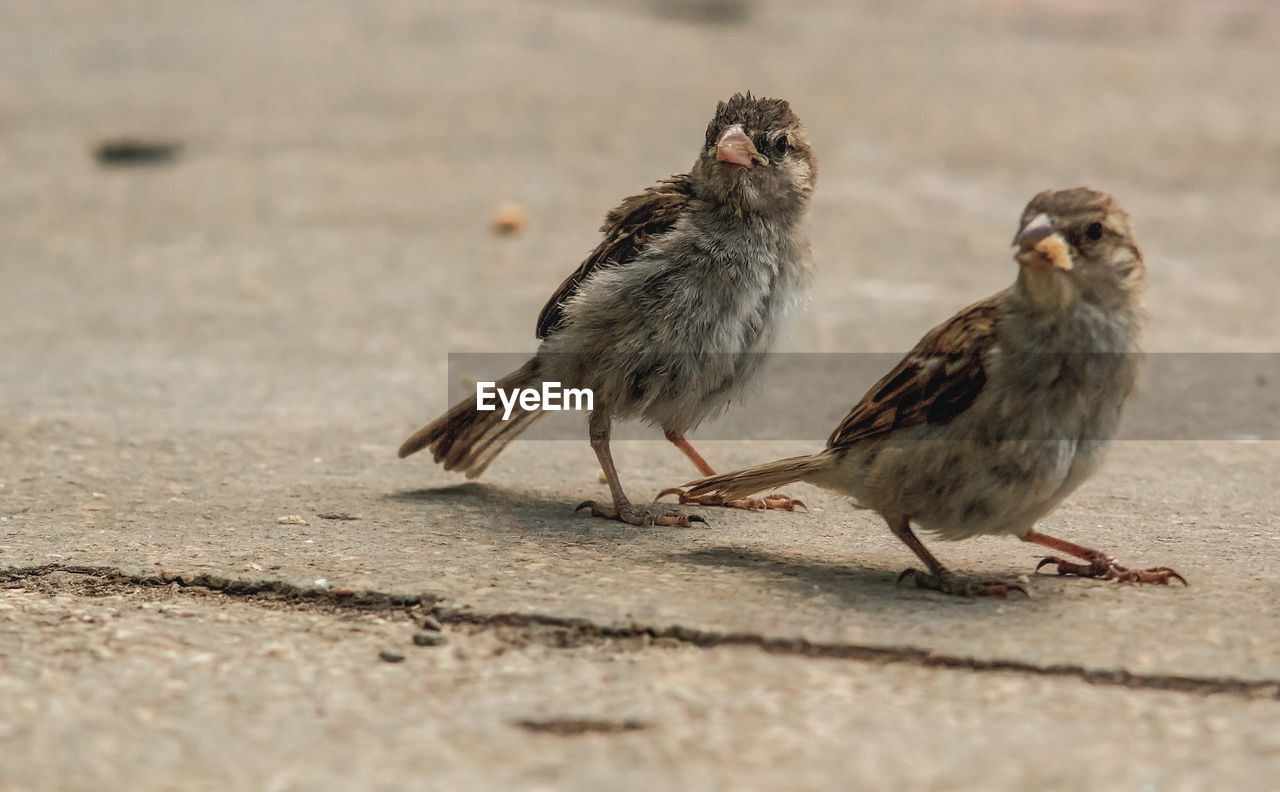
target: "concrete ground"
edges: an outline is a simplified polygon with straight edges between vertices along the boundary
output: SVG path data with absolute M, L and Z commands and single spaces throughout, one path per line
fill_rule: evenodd
M 1273 557 L 1280 531 L 1275 352 L 1280 351 L 1280 84 L 1275 81 L 1280 14 L 1265 4 L 933 2 L 904 10 L 873 2 L 432 3 L 397 0 L 361 6 L 326 0 L 206 4 L 7 2 L 0 44 L 0 789 L 1006 789 L 1269 789 L 1280 774 L 1280 592 Z M 1226 365 L 1254 389 L 1180 397 L 1177 419 L 1144 410 L 1101 474 L 1043 523 L 1043 530 L 1113 552 L 1132 565 L 1172 565 L 1192 586 L 1137 587 L 1032 574 L 1039 553 L 1008 538 L 931 545 L 958 572 L 1024 583 L 1029 599 L 960 601 L 894 584 L 912 558 L 871 514 L 805 486 L 808 515 L 708 511 L 705 529 L 637 529 L 572 513 L 574 504 L 605 493 L 586 439 L 517 442 L 475 483 L 394 451 L 404 436 L 447 407 L 448 354 L 532 351 L 534 318 L 546 297 L 592 246 L 605 209 L 693 160 L 714 101 L 745 88 L 788 98 L 807 124 L 822 167 L 812 213 L 818 282 L 784 349 L 822 353 L 903 352 L 931 325 L 1012 279 L 1007 243 L 1024 202 L 1039 189 L 1085 183 L 1112 191 L 1134 216 L 1150 268 L 1147 348 Z M 616 448 L 625 484 L 640 497 L 692 477 L 688 462 L 654 435 Z M 819 447 L 810 435 L 699 444 L 724 469 Z M 179 141 L 173 161 L 134 167 L 100 166 L 92 154 L 103 140 Z M 1273 422 L 1256 431 L 1220 433 L 1190 418 L 1254 409 Z M 813 394 L 813 410 L 844 412 L 866 383 Z M 518 234 L 495 235 L 491 222 L 511 202 L 528 217 Z M 444 645 L 417 646 L 412 639 L 431 618 L 442 622 Z

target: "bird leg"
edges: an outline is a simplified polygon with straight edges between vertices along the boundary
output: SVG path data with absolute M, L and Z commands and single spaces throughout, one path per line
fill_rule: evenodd
M 809 510 L 803 502 L 778 493 L 771 493 L 760 498 L 748 497 L 726 502 L 718 496 L 712 495 L 693 497 L 686 495 L 683 489 L 676 487 L 665 489 L 658 494 L 657 499 L 669 494 L 677 495 L 680 504 L 691 504 L 729 507 L 756 511 L 771 510 L 783 510 L 792 511 L 798 506 Z M 715 476 L 715 471 L 683 435 L 672 430 L 665 430 L 665 438 L 685 454 L 704 477 Z
M 1087 564 L 1074 563 L 1057 556 L 1044 557 L 1037 565 L 1036 570 L 1050 564 L 1056 565 L 1058 574 L 1114 580 L 1121 582 L 1147 583 L 1169 585 L 1175 579 L 1188 586 L 1186 579 L 1170 567 L 1156 567 L 1143 570 L 1132 570 L 1118 564 L 1115 559 L 1105 553 L 1045 534 L 1033 531 L 1021 537 L 1023 541 L 1032 542 L 1087 561 Z
M 902 518 L 896 521 L 888 520 L 890 528 L 894 535 L 906 544 L 929 569 L 927 573 L 911 568 L 903 571 L 898 578 L 899 582 L 909 577 L 913 578 L 917 587 L 965 597 L 988 597 L 1007 598 L 1010 592 L 1016 591 L 1028 597 L 1026 590 L 1020 586 L 999 581 L 964 581 L 957 578 L 935 558 L 912 531 L 908 519 Z
M 634 505 L 627 498 L 623 490 L 612 458 L 609 444 L 611 429 L 610 415 L 601 410 L 593 410 L 589 420 L 590 441 L 609 485 L 612 497 L 612 504 L 605 504 L 594 501 L 585 501 L 577 507 L 576 511 L 590 506 L 593 516 L 618 520 L 633 525 L 657 525 L 677 527 L 691 527 L 692 522 L 706 522 L 702 517 L 674 510 L 662 511 Z
M 664 433 L 665 438 L 677 447 L 695 466 L 703 477 L 715 476 L 715 471 L 683 435 L 667 429 Z

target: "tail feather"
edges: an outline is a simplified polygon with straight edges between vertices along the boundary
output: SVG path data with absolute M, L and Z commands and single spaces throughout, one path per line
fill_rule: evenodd
M 530 425 L 542 415 L 541 409 L 536 411 L 522 411 L 512 416 L 510 420 L 503 423 L 489 431 L 480 441 L 470 447 L 465 457 L 466 474 L 470 479 L 479 476 L 508 444 L 527 429 Z M 459 464 L 463 463 L 463 457 L 459 456 Z
M 464 470 L 468 478 L 478 477 L 505 446 L 526 429 L 542 414 L 540 410 L 527 411 L 517 407 L 509 419 L 504 421 L 502 410 L 481 411 L 476 408 L 475 398 L 471 398 L 454 405 L 449 411 L 415 433 L 403 443 L 398 452 L 400 459 L 429 447 L 436 462 L 442 462 L 446 470 Z M 495 384 L 506 392 L 516 388 L 536 387 L 541 379 L 538 360 L 534 358 Z
M 819 472 L 825 471 L 829 461 L 823 453 L 805 456 L 788 458 L 740 470 L 708 477 L 688 484 L 685 494 L 691 496 L 718 496 L 726 502 L 748 497 L 759 492 L 799 481 L 807 480 Z

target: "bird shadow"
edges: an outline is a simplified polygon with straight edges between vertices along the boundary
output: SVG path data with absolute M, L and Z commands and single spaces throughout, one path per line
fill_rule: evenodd
M 532 496 L 525 490 L 514 492 L 498 486 L 476 482 L 463 483 L 432 488 L 422 488 L 389 493 L 383 497 L 389 500 L 404 502 L 421 502 L 445 505 L 472 504 L 490 507 L 514 507 L 526 509 L 532 506 L 548 506 L 554 504 L 564 505 L 562 501 Z
M 622 531 L 629 535 L 642 529 L 615 522 L 592 519 L 587 512 L 574 513 L 579 502 L 549 495 L 544 496 L 524 489 L 514 490 L 476 481 L 434 488 L 405 490 L 384 495 L 383 499 L 404 503 L 430 505 L 487 526 L 496 533 L 507 533 L 559 535 L 578 540 L 607 528 L 615 532 Z
M 858 564 L 836 563 L 739 547 L 721 546 L 670 554 L 668 559 L 680 563 L 742 570 L 775 587 L 790 591 L 804 598 L 823 597 L 842 607 L 860 610 L 918 610 L 923 602 L 936 603 L 940 606 L 977 606 L 985 612 L 992 604 L 1007 601 L 994 598 L 969 598 L 950 596 L 917 588 L 908 580 L 898 581 L 903 569 L 890 570 Z M 1016 593 L 1010 599 L 1021 599 Z
M 992 605 L 1007 600 L 948 596 L 916 587 L 908 580 L 898 581 L 902 568 L 889 569 L 856 563 L 840 563 L 737 546 L 717 546 L 671 551 L 669 531 L 680 532 L 688 530 L 630 526 L 618 522 L 594 519 L 572 513 L 573 505 L 560 498 L 488 484 L 471 482 L 440 487 L 404 490 L 383 495 L 384 499 L 403 503 L 432 505 L 487 526 L 495 534 L 541 535 L 549 541 L 615 545 L 618 541 L 649 546 L 650 557 L 667 563 L 728 569 L 756 577 L 763 584 L 789 591 L 804 601 L 820 596 L 840 607 L 865 611 L 918 611 L 925 603 L 932 607 L 960 607 L 971 613 L 988 612 Z M 1016 593 L 1009 600 L 1018 601 Z
M 484 511 L 491 514 L 500 512 L 518 516 L 535 516 L 541 518 L 552 518 L 563 515 L 576 504 L 569 504 L 563 499 L 539 496 L 526 490 L 509 490 L 500 486 L 475 482 L 469 482 L 447 486 L 398 491 L 384 495 L 384 499 L 407 503 L 417 503 L 459 508 L 469 511 Z

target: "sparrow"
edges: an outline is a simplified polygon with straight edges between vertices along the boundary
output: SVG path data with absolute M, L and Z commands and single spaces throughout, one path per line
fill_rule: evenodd
M 1056 565 L 1057 573 L 1132 582 L 1165 584 L 1186 579 L 1167 566 L 1131 571 L 1107 554 L 1036 531 L 1034 526 L 1097 470 L 1135 383 L 1145 265 L 1127 215 L 1110 195 L 1083 187 L 1038 193 L 1025 207 L 1013 242 L 1018 271 L 1014 285 L 966 308 L 927 333 L 906 357 L 865 394 L 830 436 L 825 451 L 702 479 L 686 485 L 684 501 L 710 504 L 801 480 L 847 495 L 884 518 L 893 534 L 910 548 L 928 571 L 906 570 L 919 587 L 966 596 L 1004 596 L 1023 587 L 995 581 L 972 582 L 958 579 L 924 547 L 911 524 L 951 541 L 983 534 L 1009 534 L 1083 561 L 1079 563 L 1052 554 L 1036 566 Z
M 584 501 L 593 515 L 639 525 L 688 526 L 700 516 L 633 504 L 623 490 L 609 447 L 613 420 L 638 419 L 656 426 L 706 476 L 715 473 L 685 435 L 724 408 L 754 375 L 785 317 L 811 278 L 812 265 L 806 216 L 817 173 L 816 159 L 801 123 L 785 100 L 753 97 L 750 92 L 719 102 L 691 171 L 670 177 L 627 199 L 605 216 L 602 241 L 558 287 L 537 318 L 536 335 L 542 341 L 534 358 L 495 384 L 503 390 L 539 387 L 544 381 L 593 390 L 593 407 L 588 422 L 589 438 L 610 489 L 611 502 Z M 505 421 L 501 411 L 478 411 L 473 400 L 464 400 L 407 439 L 398 451 L 401 459 L 427 447 L 446 470 L 463 470 L 470 479 L 480 475 L 501 450 L 540 416 L 540 410 L 518 409 Z M 750 508 L 793 508 L 790 498 L 776 495 L 764 502 L 753 499 L 727 504 Z

